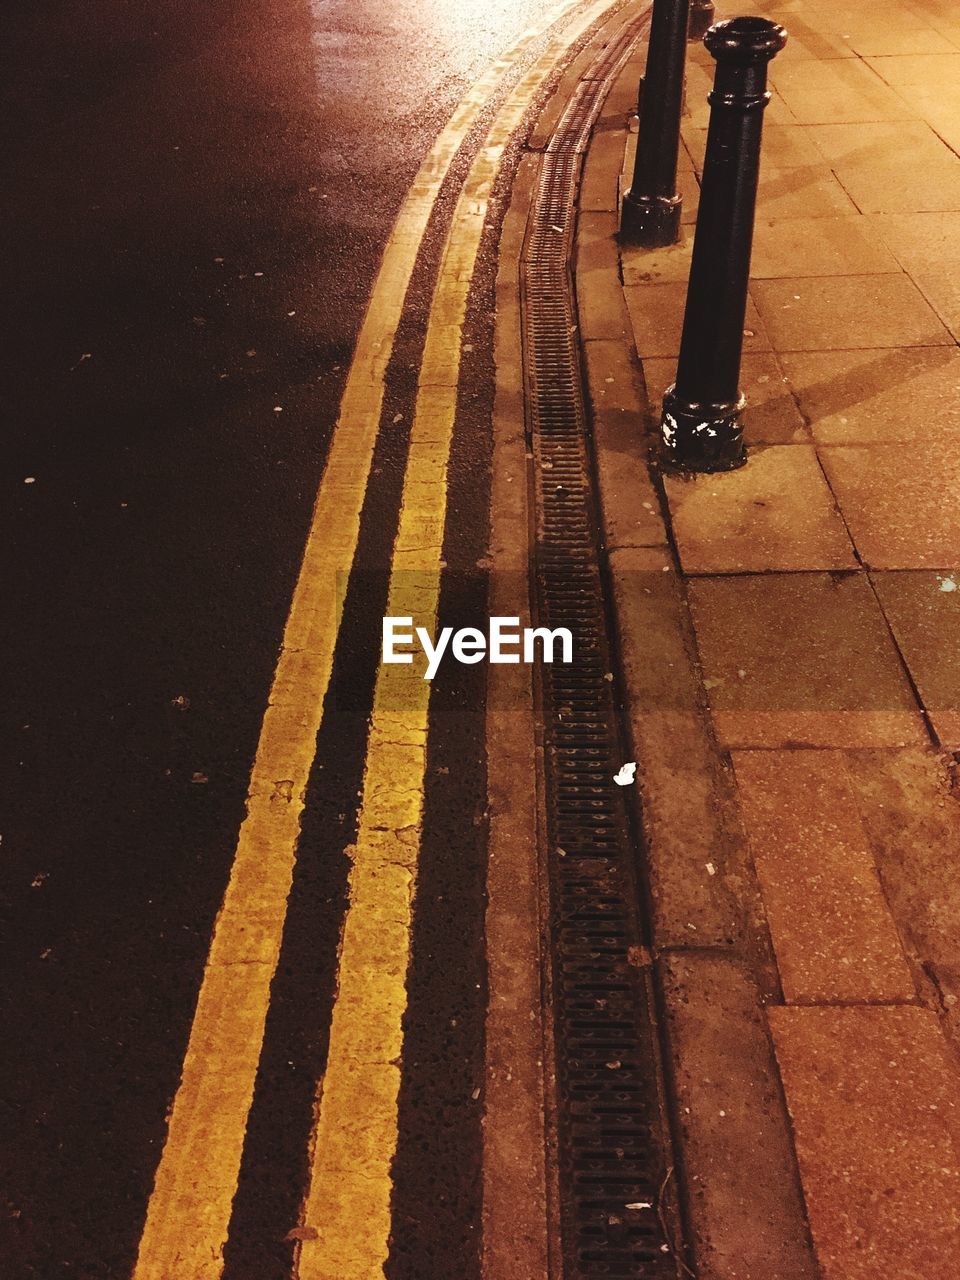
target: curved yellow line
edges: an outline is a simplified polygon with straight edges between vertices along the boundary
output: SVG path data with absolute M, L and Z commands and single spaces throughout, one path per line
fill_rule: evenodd
M 385 373 L 420 245 L 442 184 L 456 153 L 503 78 L 541 31 L 557 22 L 581 0 L 564 0 L 547 15 L 542 29 L 526 33 L 482 76 L 462 100 L 418 172 L 388 240 L 353 357 L 315 506 L 260 736 L 230 878 L 213 933 L 180 1082 L 169 1117 L 167 1134 L 148 1208 L 132 1280 L 219 1280 L 223 1257 L 263 1038 L 271 985 L 279 955 L 304 800 L 336 646 L 340 597 L 356 551 L 362 506 L 382 411 Z
M 349 904 L 341 940 L 337 998 L 333 1012 L 326 1070 L 319 1091 L 311 1179 L 301 1221 L 312 1230 L 300 1246 L 298 1280 L 382 1280 L 391 1225 L 391 1167 L 397 1144 L 397 1106 L 411 928 L 421 830 L 430 684 L 423 680 L 423 654 L 410 665 L 381 665 L 376 685 L 357 837 L 349 881 Z M 399 526 L 393 552 L 387 615 L 409 617 L 433 634 L 436 628 L 447 490 L 446 474 L 455 421 L 463 323 L 489 201 L 505 149 L 541 86 L 562 55 L 616 0 L 596 0 L 553 40 L 501 108 L 463 186 L 446 243 L 432 303 L 419 382 Z

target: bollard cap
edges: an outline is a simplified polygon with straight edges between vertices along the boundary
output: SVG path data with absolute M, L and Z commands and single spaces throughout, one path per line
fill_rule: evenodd
M 716 61 L 736 65 L 747 65 L 770 61 L 786 45 L 787 31 L 777 23 L 761 17 L 743 16 L 724 20 L 710 27 L 704 37 L 704 43 Z

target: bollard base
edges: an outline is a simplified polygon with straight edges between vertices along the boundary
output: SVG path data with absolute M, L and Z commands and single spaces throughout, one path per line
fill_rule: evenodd
M 664 393 L 661 429 L 663 460 L 685 470 L 708 473 L 734 470 L 745 464 L 746 456 L 743 440 L 743 428 L 738 418 L 746 404 L 742 394 L 737 401 L 721 404 L 698 404 L 682 401 L 677 397 L 675 385 Z
M 691 0 L 689 13 L 688 40 L 692 41 L 701 40 L 710 26 L 714 24 L 715 14 L 715 7 L 712 0 Z
M 668 197 L 635 196 L 631 190 L 624 195 L 622 206 L 619 236 L 621 243 L 649 248 L 667 247 L 676 243 L 680 240 L 682 205 L 682 197 L 678 194 Z

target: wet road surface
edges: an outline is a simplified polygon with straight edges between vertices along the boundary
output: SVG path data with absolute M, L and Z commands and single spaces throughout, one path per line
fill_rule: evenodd
M 55 3 L 8 6 L 2 64 L 3 332 L 2 531 L 4 730 L 0 744 L 2 964 L 0 1251 L 5 1277 L 119 1278 L 131 1274 L 213 927 L 229 872 L 267 694 L 347 368 L 383 245 L 414 172 L 466 87 L 547 6 L 434 4 L 208 3 Z M 389 1274 L 398 1277 L 477 1274 L 479 1113 L 474 1096 L 482 1059 L 481 915 L 483 819 L 482 700 L 471 668 L 438 685 L 428 768 L 420 894 L 423 927 L 413 948 L 398 1166 L 421 1180 L 399 1195 Z M 316 1083 L 323 1064 L 350 841 L 354 832 L 386 579 L 354 583 L 334 667 L 335 706 L 323 724 L 305 812 L 300 854 L 240 1176 L 224 1273 L 236 1279 L 289 1275 Z M 414 376 L 402 366 L 421 340 L 414 310 L 401 334 L 384 417 L 399 429 L 379 442 L 359 545 L 363 564 L 386 567 L 394 530 Z M 483 552 L 486 451 L 462 426 L 449 503 L 461 515 L 447 552 L 466 567 Z M 481 367 L 473 372 L 479 408 L 489 390 Z

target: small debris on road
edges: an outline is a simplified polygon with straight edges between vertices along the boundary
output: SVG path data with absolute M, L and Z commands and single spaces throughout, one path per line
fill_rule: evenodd
M 622 787 L 631 785 L 635 780 L 637 766 L 636 762 L 628 762 L 623 765 L 619 771 L 614 777 L 615 784 Z

